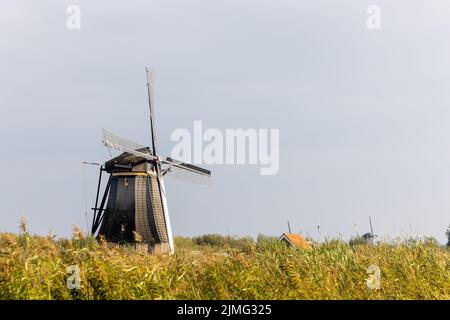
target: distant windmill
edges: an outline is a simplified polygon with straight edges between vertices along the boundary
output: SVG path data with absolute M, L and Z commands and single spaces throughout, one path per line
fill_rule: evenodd
M 378 236 L 374 234 L 372 223 L 370 216 L 369 215 L 369 220 L 370 228 L 371 232 L 369 233 L 365 233 L 362 237 L 365 239 L 368 244 L 374 244 L 374 239 Z

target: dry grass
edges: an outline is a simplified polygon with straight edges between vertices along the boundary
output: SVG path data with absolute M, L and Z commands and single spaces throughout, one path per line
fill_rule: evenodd
M 86 238 L 79 230 L 75 230 L 73 238 L 69 240 L 55 240 L 53 235 L 46 237 L 29 236 L 24 222 L 21 235 L 0 233 L 0 299 L 450 299 L 450 255 L 449 251 L 433 243 L 410 241 L 394 245 L 370 246 L 366 245 L 350 246 L 342 241 L 328 241 L 309 250 L 295 250 L 277 242 L 251 243 L 242 251 L 230 249 L 216 250 L 206 247 L 199 250 L 182 249 L 172 256 L 148 255 L 129 248 L 111 248 L 90 238 Z M 366 287 L 367 269 L 373 263 L 381 268 L 381 290 L 371 290 Z M 69 290 L 65 284 L 69 275 L 66 271 L 69 265 L 79 265 L 81 273 L 81 290 Z

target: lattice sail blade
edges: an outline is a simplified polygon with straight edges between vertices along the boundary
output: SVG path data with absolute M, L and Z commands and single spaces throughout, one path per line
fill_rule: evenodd
M 105 129 L 102 129 L 102 143 L 106 146 L 122 152 L 127 152 L 134 155 L 143 157 L 144 159 L 152 160 L 156 158 L 146 150 L 145 151 L 145 146 L 139 144 L 118 136 L 112 133 Z
M 167 173 L 167 177 L 168 176 L 195 183 L 210 186 L 211 184 L 211 171 L 186 163 L 167 157 L 165 160 L 162 160 L 163 167 L 163 171 Z
M 149 112 L 150 119 L 151 137 L 151 146 L 153 154 L 153 155 L 157 155 L 156 150 L 157 145 L 156 142 L 156 130 L 155 126 L 154 105 L 154 77 L 155 79 L 154 71 L 146 67 L 147 83 L 148 94 Z

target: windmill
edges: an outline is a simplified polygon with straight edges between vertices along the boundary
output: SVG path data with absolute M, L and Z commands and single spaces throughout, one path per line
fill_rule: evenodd
M 152 253 L 174 253 L 174 247 L 164 182 L 164 178 L 166 174 L 204 184 L 209 184 L 211 172 L 205 169 L 167 157 L 164 158 L 158 155 L 156 142 L 153 95 L 153 72 L 146 67 L 148 99 L 150 115 L 150 129 L 151 133 L 150 148 L 115 135 L 103 128 L 102 135 L 102 143 L 107 147 L 119 150 L 121 154 L 105 162 L 100 169 L 91 233 L 113 243 L 143 244 Z M 99 199 L 102 176 L 105 171 L 109 177 L 99 205 Z
M 365 239 L 368 244 L 374 244 L 374 239 L 378 236 L 374 234 L 372 223 L 370 216 L 369 215 L 369 220 L 370 228 L 371 232 L 369 233 L 365 233 L 362 237 Z

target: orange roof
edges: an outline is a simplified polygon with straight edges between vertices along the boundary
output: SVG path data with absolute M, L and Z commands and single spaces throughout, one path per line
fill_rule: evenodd
M 298 234 L 288 233 L 283 233 L 283 234 L 279 239 L 279 240 L 283 240 L 287 242 L 291 245 L 299 248 L 306 249 L 311 247 L 311 243 L 305 239 L 305 238 Z

